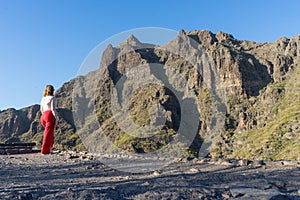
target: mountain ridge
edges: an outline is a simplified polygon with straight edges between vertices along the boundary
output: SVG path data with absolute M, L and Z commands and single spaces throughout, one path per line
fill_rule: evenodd
M 162 46 L 141 43 L 138 39 L 132 36 L 118 46 L 108 45 L 99 64 L 102 77 L 97 83 L 97 87 L 93 90 L 97 94 L 84 94 L 89 98 L 95 98 L 95 104 L 91 107 L 96 111 L 97 119 L 101 128 L 106 134 L 113 146 L 110 150 L 122 149 L 131 152 L 143 152 L 148 153 L 164 147 L 178 135 L 176 126 L 180 123 L 180 116 L 178 109 L 178 103 L 172 100 L 172 94 L 164 88 L 156 85 L 154 92 L 149 88 L 144 91 L 138 90 L 131 102 L 132 120 L 141 125 L 149 125 L 151 121 L 148 116 L 149 112 L 140 112 L 150 109 L 152 103 L 166 102 L 163 107 L 166 111 L 167 120 L 162 131 L 157 138 L 148 139 L 134 138 L 123 132 L 113 120 L 111 110 L 111 93 L 117 84 L 126 73 L 138 73 L 133 66 L 144 65 L 150 66 L 143 68 L 145 75 L 150 74 L 155 76 L 151 63 L 170 66 L 164 70 L 166 74 L 170 74 L 172 70 L 185 77 L 187 82 L 183 89 L 186 95 L 190 92 L 197 96 L 197 108 L 210 114 L 213 102 L 207 88 L 213 90 L 223 98 L 224 125 L 219 137 L 210 150 L 210 157 L 228 157 L 262 159 L 299 159 L 300 150 L 299 133 L 299 113 L 295 111 L 292 116 L 285 116 L 286 120 L 281 126 L 286 127 L 286 133 L 279 134 L 281 128 L 276 129 L 273 135 L 266 129 L 276 122 L 276 116 L 284 115 L 279 111 L 275 112 L 271 105 L 275 105 L 282 110 L 289 110 L 288 105 L 284 106 L 281 102 L 288 101 L 294 110 L 300 107 L 297 101 L 292 101 L 290 96 L 293 94 L 297 97 L 299 93 L 299 88 L 297 75 L 299 67 L 300 44 L 300 34 L 289 39 L 284 37 L 269 43 L 260 43 L 235 39 L 231 34 L 220 32 L 215 34 L 209 31 L 201 30 L 187 31 L 181 30 L 176 38 Z M 43 130 L 39 122 L 38 104 L 18 110 L 5 110 L 0 112 L 0 138 L 1 142 L 16 141 L 35 141 L 40 144 Z M 55 93 L 58 101 L 58 111 L 61 116 L 56 136 L 56 145 L 61 148 L 72 148 L 85 149 L 77 132 L 76 126 L 72 114 L 72 106 L 74 86 L 80 79 L 83 85 L 87 83 L 88 79 L 95 81 L 92 74 L 81 77 L 77 77 L 63 84 Z M 197 155 L 203 139 L 209 132 L 213 117 L 203 114 L 199 110 L 199 122 L 198 133 L 189 149 L 192 154 Z M 247 138 L 256 135 L 258 130 L 263 130 L 261 134 L 270 139 L 266 140 L 262 139 L 256 140 L 252 138 L 253 144 Z M 201 59 L 208 61 L 209 67 L 201 68 Z M 176 84 L 176 76 L 167 78 L 170 84 Z M 153 97 L 152 101 L 144 97 L 137 98 L 138 94 Z M 125 87 L 123 95 L 129 94 L 130 90 Z M 295 153 L 291 149 L 291 144 L 296 147 Z M 287 148 L 290 148 L 289 152 L 283 153 Z M 276 144 L 280 141 L 285 144 Z M 155 92 L 160 94 L 157 98 Z M 145 106 L 142 102 L 148 102 Z M 158 120 L 158 116 L 153 120 Z

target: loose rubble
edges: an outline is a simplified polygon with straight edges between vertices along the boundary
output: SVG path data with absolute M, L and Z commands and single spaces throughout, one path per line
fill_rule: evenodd
M 300 200 L 300 161 L 260 161 L 225 159 L 174 158 L 173 162 L 163 168 L 149 172 L 141 173 L 130 173 L 117 170 L 102 163 L 100 159 L 110 159 L 115 160 L 128 159 L 133 167 L 138 159 L 144 159 L 139 155 L 119 155 L 107 154 L 95 155 L 87 152 L 65 151 L 58 150 L 49 155 L 42 155 L 38 153 L 11 155 L 0 155 L 0 199 L 118 199 L 270 199 L 274 200 L 285 199 Z M 164 158 L 154 158 L 148 158 L 150 163 Z

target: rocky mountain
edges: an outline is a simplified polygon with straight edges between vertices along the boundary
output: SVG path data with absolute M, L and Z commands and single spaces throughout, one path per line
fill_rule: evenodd
M 132 36 L 116 47 L 109 45 L 103 53 L 99 69 L 84 76 L 77 77 L 66 83 L 55 92 L 58 102 L 60 120 L 56 132 L 55 142 L 58 148 L 88 149 L 95 152 L 128 152 L 176 155 L 200 155 L 208 150 L 211 157 L 227 157 L 257 159 L 286 159 L 299 160 L 300 150 L 300 102 L 299 93 L 300 84 L 299 75 L 300 35 L 289 38 L 282 38 L 270 43 L 261 43 L 239 40 L 227 33 L 219 32 L 215 34 L 209 31 L 185 31 L 181 30 L 176 38 L 162 46 L 141 43 L 138 39 Z M 39 122 L 40 114 L 38 104 L 20 110 L 10 109 L 0 112 L 0 142 L 27 141 L 35 141 L 40 144 L 43 130 Z

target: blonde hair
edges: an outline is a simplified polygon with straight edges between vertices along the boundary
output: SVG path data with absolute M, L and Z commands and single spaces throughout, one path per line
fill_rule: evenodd
M 54 94 L 54 87 L 51 85 L 47 85 L 45 88 L 43 96 L 45 97 L 46 96 L 53 96 Z

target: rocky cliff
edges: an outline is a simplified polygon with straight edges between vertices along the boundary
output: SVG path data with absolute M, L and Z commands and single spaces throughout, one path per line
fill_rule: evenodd
M 162 46 L 141 43 L 133 35 L 116 47 L 109 45 L 103 54 L 99 70 L 76 78 L 66 83 L 56 91 L 60 116 L 60 120 L 56 132 L 56 143 L 59 148 L 87 148 L 92 151 L 124 151 L 142 153 L 150 153 L 162 150 L 166 153 L 183 153 L 179 150 L 188 148 L 185 154 L 196 156 L 206 140 L 210 140 L 209 156 L 260 159 L 300 159 L 300 130 L 299 126 L 300 112 L 299 92 L 300 85 L 299 74 L 300 36 L 279 39 L 270 43 L 259 43 L 235 39 L 231 34 L 221 32 L 197 31 L 181 31 L 176 38 Z M 8 109 L 0 112 L 0 140 L 4 142 L 24 140 L 40 143 L 43 129 L 39 123 L 40 114 L 38 104 L 21 110 Z M 93 127 L 93 131 L 88 131 L 95 120 L 97 125 Z

